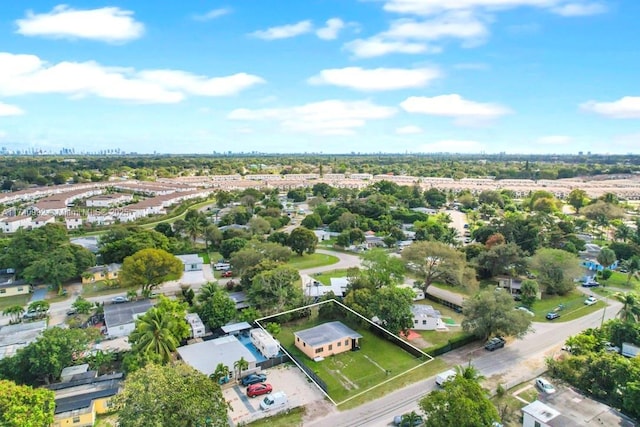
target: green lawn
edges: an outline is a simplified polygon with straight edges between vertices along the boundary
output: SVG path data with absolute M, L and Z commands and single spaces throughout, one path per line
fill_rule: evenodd
M 247 424 L 248 425 L 254 427 L 296 427 L 304 425 L 302 421 L 305 413 L 305 407 L 299 407 L 290 410 L 286 413 L 264 418 Z
M 317 280 L 327 286 L 331 284 L 330 279 L 333 278 L 347 277 L 347 269 L 338 269 L 332 270 L 314 275 L 314 279 Z
M 298 357 L 322 379 L 327 385 L 329 394 L 333 400 L 339 403 L 368 389 L 375 386 L 392 377 L 417 366 L 426 361 L 416 358 L 399 347 L 363 328 L 355 328 L 363 337 L 360 341 L 361 350 L 354 352 L 350 351 L 329 357 L 317 363 L 311 360 L 295 347 L 293 332 L 311 327 L 327 321 L 312 317 L 308 322 L 298 322 L 294 325 L 282 325 L 282 331 L 277 337 L 285 348 L 291 353 Z M 365 400 L 371 400 L 370 392 L 366 395 Z
M 543 296 L 543 299 L 536 301 L 531 309 L 535 314 L 534 321 L 548 321 L 544 318 L 548 312 L 554 311 L 560 304 L 564 304 L 564 309 L 560 311 L 561 317 L 553 321 L 556 322 L 561 322 L 573 320 L 598 310 L 604 307 L 604 302 L 600 301 L 590 307 L 584 304 L 586 296 L 578 290 L 575 290 L 564 296 L 552 295 L 554 296 Z
M 301 256 L 294 255 L 288 263 L 292 267 L 299 270 L 312 268 L 324 266 L 334 264 L 340 261 L 338 258 L 334 256 L 323 254 L 316 253 L 312 254 L 305 254 Z
M 622 273 L 614 271 L 609 279 L 605 281 L 599 280 L 605 287 L 610 286 L 625 289 L 632 291 L 640 291 L 640 281 L 637 279 L 632 277 L 628 285 L 627 283 L 628 277 L 627 273 Z
M 27 303 L 31 295 L 29 294 L 22 294 L 24 295 L 19 295 L 4 297 L 0 298 L 0 312 L 10 307 L 17 305 L 23 306 L 27 305 Z
M 98 281 L 88 284 L 83 284 L 82 295 L 85 299 L 86 298 L 105 295 L 124 293 L 131 289 L 138 289 L 130 287 L 129 288 L 123 287 L 109 286 L 103 281 Z

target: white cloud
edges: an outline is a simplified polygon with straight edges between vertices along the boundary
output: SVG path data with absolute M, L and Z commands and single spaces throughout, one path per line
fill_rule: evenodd
M 179 70 L 147 70 L 137 71 L 131 68 L 107 67 L 93 61 L 81 62 L 62 62 L 54 64 L 47 63 L 34 55 L 18 55 L 0 52 L 0 95 L 9 96 L 49 93 L 67 95 L 74 98 L 79 98 L 92 95 L 104 98 L 123 100 L 144 103 L 174 103 L 182 101 L 186 94 L 206 96 L 220 96 L 231 95 L 263 81 L 260 77 L 242 73 L 224 77 L 211 78 L 195 75 Z
M 57 38 L 81 38 L 115 43 L 129 41 L 141 37 L 144 32 L 144 25 L 133 18 L 133 12 L 114 7 L 86 10 L 77 10 L 64 5 L 55 6 L 50 13 L 35 14 L 31 11 L 27 11 L 26 18 L 15 21 L 18 27 L 17 33 L 27 36 L 43 36 Z
M 482 124 L 512 112 L 509 109 L 498 104 L 486 103 L 481 103 L 464 99 L 459 94 L 450 94 L 431 97 L 409 97 L 399 105 L 407 112 L 454 118 L 454 122 L 459 125 L 473 125 Z
M 357 129 L 365 126 L 368 120 L 379 120 L 391 117 L 396 113 L 396 108 L 377 105 L 367 101 L 326 100 L 287 108 L 247 109 L 237 109 L 230 112 L 227 117 L 232 120 L 259 121 L 279 121 L 282 129 L 289 132 L 295 132 L 324 135 L 353 135 Z
M 418 21 L 411 19 L 400 19 L 392 22 L 389 30 L 381 34 L 384 38 L 399 39 L 412 39 L 433 41 L 445 38 L 454 38 L 461 39 L 478 43 L 484 41 L 489 33 L 485 23 L 468 11 L 459 11 L 457 12 L 452 12 L 441 15 L 431 20 L 423 21 Z
M 264 83 L 263 79 L 257 76 L 244 73 L 238 73 L 230 76 L 209 78 L 204 76 L 195 75 L 184 71 L 174 70 L 149 70 L 140 72 L 139 76 L 146 81 L 157 83 L 166 88 L 174 90 L 180 90 L 190 94 L 204 96 L 223 96 L 234 95 L 245 89 L 257 84 Z
M 564 0 L 386 0 L 384 7 L 386 11 L 403 14 L 430 15 L 449 10 L 470 10 L 474 9 L 497 10 L 514 8 L 524 6 L 546 8 L 554 6 Z
M 272 40 L 290 38 L 311 32 L 313 30 L 313 26 L 310 20 L 306 20 L 298 22 L 298 23 L 269 28 L 266 30 L 260 30 L 252 33 L 249 35 L 266 40 Z
M 395 129 L 395 133 L 401 135 L 408 135 L 419 134 L 423 133 L 423 129 L 417 126 L 413 125 L 409 125 L 405 126 L 399 127 Z
M 357 39 L 347 43 L 344 45 L 345 49 L 351 52 L 358 58 L 369 58 L 381 56 L 394 53 L 410 54 L 431 53 L 438 53 L 442 50 L 437 47 L 432 47 L 422 43 L 417 43 L 402 41 L 391 41 L 385 40 L 377 36 L 366 39 Z
M 308 79 L 308 83 L 319 85 L 325 84 L 365 91 L 381 91 L 423 87 L 429 84 L 433 80 L 440 77 L 441 73 L 436 69 L 429 68 L 413 69 L 389 68 L 363 69 L 359 67 L 348 67 L 339 69 L 328 69 L 322 70 L 319 74 Z
M 607 9 L 605 5 L 598 3 L 569 3 L 567 4 L 561 5 L 552 9 L 552 12 L 559 15 L 567 17 L 587 16 L 605 13 Z
M 421 152 L 442 153 L 440 152 L 455 153 L 475 153 L 483 151 L 485 149 L 484 145 L 477 141 L 471 140 L 442 140 L 426 144 L 420 146 L 417 151 Z
M 567 144 L 573 141 L 573 137 L 562 135 L 551 135 L 547 136 L 544 136 L 537 139 L 537 143 L 545 145 L 562 145 Z
M 1 102 L 0 103 L 0 117 L 7 116 L 13 116 L 20 115 L 24 114 L 24 111 L 20 108 L 14 105 L 8 104 Z
M 213 20 L 231 13 L 233 9 L 227 8 L 218 8 L 209 11 L 203 14 L 199 14 L 193 15 L 193 19 L 197 21 L 204 21 L 202 22 Z
M 626 96 L 616 101 L 610 102 L 603 102 L 589 101 L 579 105 L 582 110 L 591 112 L 612 118 L 620 119 L 629 118 L 640 118 L 640 97 Z
M 340 31 L 342 29 L 345 27 L 345 23 L 341 19 L 337 18 L 332 18 L 327 20 L 324 27 L 317 29 L 316 32 L 317 37 L 324 40 L 333 40 L 337 38 Z

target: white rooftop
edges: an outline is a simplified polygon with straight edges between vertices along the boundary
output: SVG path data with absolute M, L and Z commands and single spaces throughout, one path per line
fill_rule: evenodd
M 212 340 L 180 347 L 177 350 L 182 360 L 189 365 L 208 376 L 215 372 L 217 365 L 221 363 L 232 369 L 235 362 L 243 358 L 251 365 L 256 363 L 256 357 L 234 336 L 226 336 Z
M 557 417 L 560 416 L 560 412 L 554 409 L 540 401 L 537 400 L 522 408 L 522 412 L 529 414 L 537 420 L 545 423 L 545 424 Z

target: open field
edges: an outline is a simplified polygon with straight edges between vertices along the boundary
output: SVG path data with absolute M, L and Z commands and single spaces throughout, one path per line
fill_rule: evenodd
M 336 278 L 345 277 L 347 274 L 347 269 L 338 269 L 332 270 L 314 275 L 314 279 L 322 283 L 327 286 L 331 284 L 330 278 Z
M 22 294 L 24 295 L 19 295 L 4 297 L 0 298 L 0 312 L 10 307 L 17 305 L 22 306 L 26 305 L 31 295 L 29 294 Z
M 315 254 L 305 254 L 301 256 L 294 255 L 288 263 L 292 267 L 296 269 L 301 270 L 318 267 L 334 264 L 339 262 L 339 259 L 337 257 L 325 254 L 313 253 Z

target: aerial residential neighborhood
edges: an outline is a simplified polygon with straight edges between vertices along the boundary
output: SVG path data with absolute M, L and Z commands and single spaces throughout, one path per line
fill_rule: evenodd
M 135 381 L 158 381 L 178 368 L 193 381 L 205 381 L 212 400 L 198 409 L 213 414 L 222 425 L 260 424 L 263 419 L 282 419 L 293 425 L 351 425 L 349 420 L 358 419 L 358 425 L 418 425 L 441 416 L 428 402 L 448 393 L 481 393 L 474 399 L 487 405 L 478 414 L 496 425 L 553 425 L 553 418 L 578 425 L 615 420 L 620 425 L 634 425 L 634 402 L 592 390 L 586 377 L 567 368 L 576 357 L 595 370 L 600 359 L 626 366 L 640 342 L 632 332 L 637 328 L 636 304 L 640 253 L 636 253 L 638 206 L 635 201 L 574 188 L 560 198 L 544 188 L 520 197 L 502 184 L 475 192 L 418 186 L 428 178 L 376 179 L 372 174 L 357 190 L 331 185 L 319 175 L 306 174 L 300 184 L 282 189 L 272 184 L 281 177 L 190 177 L 181 184 L 107 180 L 110 197 L 96 199 L 94 192 L 68 185 L 31 194 L 65 200 L 65 212 L 56 212 L 42 225 L 36 227 L 38 199 L 16 198 L 5 214 L 29 220 L 6 234 L 1 277 L 0 378 L 51 393 L 50 425 L 114 425 L 125 420 L 139 396 L 127 392 Z M 94 200 L 117 200 L 121 211 L 160 198 L 166 202 L 138 219 L 99 224 L 84 221 L 76 228 L 67 226 L 69 218 L 81 218 L 89 207 L 115 215 L 111 202 L 97 207 Z M 24 372 L 12 368 L 14 362 L 40 351 L 52 351 L 56 358 Z M 593 404 L 592 420 L 585 420 L 560 397 L 574 394 Z M 254 185 L 232 190 L 214 187 L 243 180 Z M 194 199 L 181 197 L 207 188 Z M 425 209 L 407 209 L 410 200 Z M 615 387 L 631 387 L 628 377 Z

